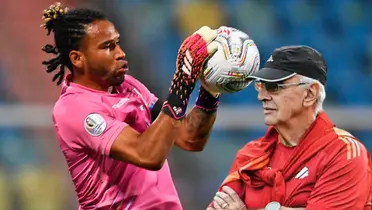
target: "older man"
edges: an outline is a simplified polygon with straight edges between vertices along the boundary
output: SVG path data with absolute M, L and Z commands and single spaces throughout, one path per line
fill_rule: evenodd
M 265 123 L 268 127 L 266 134 L 262 137 L 249 143 L 238 152 L 229 174 L 221 186 L 208 209 L 242 210 L 247 209 L 268 209 L 272 210 L 287 209 L 343 209 L 354 210 L 371 209 L 371 180 L 368 151 L 357 139 L 348 132 L 337 128 L 322 110 L 322 105 L 326 95 L 324 87 L 326 83 L 327 69 L 325 61 L 321 54 L 314 49 L 307 46 L 285 46 L 275 50 L 267 61 L 263 69 L 249 77 L 255 80 L 255 87 L 258 92 L 258 100 L 262 102 Z

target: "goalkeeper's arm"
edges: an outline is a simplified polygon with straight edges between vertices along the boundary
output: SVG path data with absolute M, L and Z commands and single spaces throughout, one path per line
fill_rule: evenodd
M 212 128 L 216 118 L 216 113 L 219 103 L 219 95 L 214 96 L 208 92 L 202 87 L 200 87 L 199 94 L 196 104 L 192 110 L 186 116 L 182 121 L 179 130 L 179 135 L 175 140 L 176 145 L 185 150 L 190 151 L 199 151 L 203 150 L 208 140 L 212 130 Z M 158 101 L 154 106 L 151 111 L 152 119 L 155 120 L 161 110 L 162 102 Z

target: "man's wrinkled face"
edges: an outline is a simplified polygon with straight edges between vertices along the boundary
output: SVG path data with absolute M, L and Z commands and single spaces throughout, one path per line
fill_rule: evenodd
M 292 118 L 296 117 L 302 113 L 304 109 L 304 100 L 307 95 L 308 88 L 306 88 L 306 84 L 300 83 L 300 78 L 297 74 L 295 76 L 282 82 L 278 83 L 266 83 L 258 81 L 255 81 L 255 85 L 258 92 L 258 98 L 262 103 L 264 114 L 264 120 L 267 125 L 272 126 L 288 122 Z

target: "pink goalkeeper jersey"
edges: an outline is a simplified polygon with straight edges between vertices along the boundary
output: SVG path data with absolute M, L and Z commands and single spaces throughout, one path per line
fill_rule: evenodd
M 115 89 L 119 92 L 114 94 L 101 91 L 93 90 L 71 82 L 67 78 L 62 88 L 62 93 L 53 110 L 53 119 L 55 131 L 61 149 L 66 159 L 79 201 L 80 209 L 150 210 L 181 210 L 182 208 L 172 179 L 167 161 L 160 171 L 150 171 L 109 157 L 110 149 L 116 138 L 124 127 L 129 125 L 139 132 L 143 132 L 151 123 L 150 110 L 157 99 L 144 85 L 132 77 L 127 75 L 123 84 Z

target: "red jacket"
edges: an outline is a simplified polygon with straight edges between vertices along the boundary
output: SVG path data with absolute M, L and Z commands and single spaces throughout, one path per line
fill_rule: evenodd
M 369 154 L 365 147 L 349 133 L 334 126 L 325 113 L 320 113 L 314 122 L 302 138 L 296 147 L 285 147 L 278 141 L 278 133 L 273 127 L 269 127 L 267 132 L 263 137 L 249 143 L 239 150 L 229 174 L 221 186 L 230 186 L 238 193 L 248 208 L 263 208 L 271 201 L 278 201 L 283 206 L 295 208 L 302 207 L 308 209 L 341 209 L 354 210 L 371 209 L 371 182 L 370 159 Z

